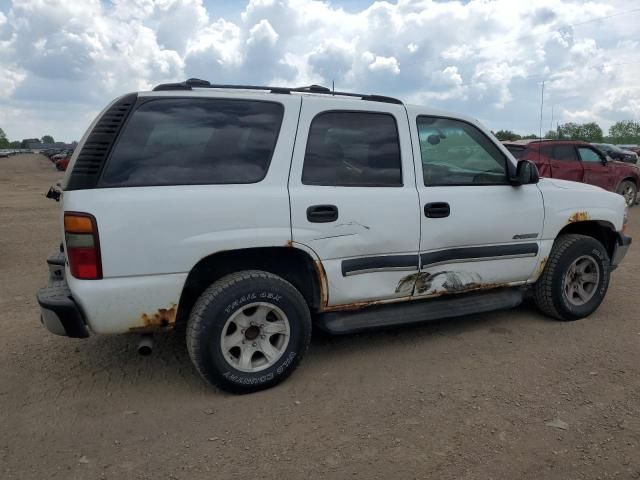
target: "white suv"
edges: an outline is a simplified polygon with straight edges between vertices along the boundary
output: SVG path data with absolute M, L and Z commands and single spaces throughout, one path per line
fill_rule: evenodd
M 517 306 L 529 292 L 544 313 L 564 321 L 591 315 L 605 297 L 610 273 L 626 253 L 631 240 L 623 234 L 626 217 L 624 198 L 590 185 L 550 179 L 540 179 L 533 163 L 515 160 L 487 129 L 473 119 L 401 102 L 389 97 L 332 92 L 324 87 L 286 88 L 222 85 L 194 79 L 182 83 L 160 85 L 152 91 L 129 94 L 114 101 L 95 120 L 76 149 L 62 185 L 62 252 L 50 258 L 50 286 L 37 292 L 44 324 L 53 333 L 75 337 L 132 332 L 143 334 L 185 326 L 188 352 L 203 378 L 230 392 L 249 392 L 275 385 L 295 370 L 310 342 L 312 324 L 333 333 L 345 333 Z

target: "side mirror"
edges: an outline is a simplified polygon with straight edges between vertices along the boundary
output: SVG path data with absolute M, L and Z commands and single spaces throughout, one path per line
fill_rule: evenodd
M 512 185 L 517 186 L 529 184 L 534 184 L 538 183 L 540 178 L 538 170 L 536 165 L 532 162 L 528 160 L 522 160 L 518 162 L 515 176 L 511 180 Z

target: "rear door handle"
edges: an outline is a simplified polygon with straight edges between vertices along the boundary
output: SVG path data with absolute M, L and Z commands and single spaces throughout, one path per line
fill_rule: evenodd
M 424 209 L 424 213 L 426 217 L 431 218 L 442 218 L 450 216 L 450 205 L 445 202 L 434 202 L 425 204 Z
M 314 205 L 307 208 L 307 218 L 309 222 L 316 223 L 327 223 L 336 221 L 338 218 L 338 208 L 334 205 Z

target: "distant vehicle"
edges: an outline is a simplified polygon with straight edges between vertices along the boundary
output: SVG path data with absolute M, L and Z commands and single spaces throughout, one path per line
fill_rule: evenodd
M 72 155 L 73 151 L 72 150 L 68 150 L 64 152 L 66 153 L 55 155 L 53 158 L 55 162 L 56 168 L 61 171 L 66 171 L 68 165 Z
M 623 195 L 628 206 L 634 206 L 640 182 L 640 169 L 634 165 L 614 160 L 608 160 L 600 150 L 588 143 L 579 141 L 520 140 L 511 142 L 503 142 L 509 151 L 518 159 L 530 160 L 536 164 L 541 176 L 549 178 L 556 178 L 591 184 Z
M 55 163 L 57 170 L 64 171 L 66 171 L 68 165 L 70 160 L 70 156 L 64 158 L 58 159 Z
M 9 151 L 5 150 L 0 150 L 0 158 L 4 158 L 9 157 L 10 154 Z
M 623 149 L 613 144 L 593 143 L 592 145 L 596 146 L 598 149 L 613 159 L 627 163 L 632 163 L 636 164 L 638 161 L 638 156 L 635 152 Z
M 624 150 L 630 151 L 640 156 L 640 145 L 629 144 L 626 144 L 622 145 L 616 145 L 620 148 Z

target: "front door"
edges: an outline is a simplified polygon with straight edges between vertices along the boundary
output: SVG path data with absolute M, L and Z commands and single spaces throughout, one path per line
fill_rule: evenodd
M 608 165 L 604 156 L 594 148 L 587 146 L 579 146 L 577 150 L 584 169 L 584 182 L 595 185 L 610 191 L 615 191 L 616 183 L 615 173 L 612 168 Z
M 322 262 L 328 278 L 328 305 L 332 306 L 371 300 L 396 298 L 412 294 L 396 289 L 402 279 L 418 271 L 419 218 L 418 211 L 418 195 L 415 185 L 413 157 L 406 113 L 402 105 L 368 102 L 366 112 L 359 110 L 356 101 L 324 96 L 321 100 L 306 95 L 303 99 L 289 182 L 293 241 L 314 251 Z
M 477 124 L 424 113 L 417 109 L 410 109 L 410 121 L 415 149 L 421 153 L 421 161 L 416 161 L 416 173 L 421 211 L 420 259 L 421 267 L 414 289 L 414 295 L 421 296 L 436 295 L 525 283 L 536 267 L 540 237 L 542 233 L 544 209 L 541 192 L 534 184 L 515 187 L 509 184 L 507 162 L 511 161 L 500 147 Z

